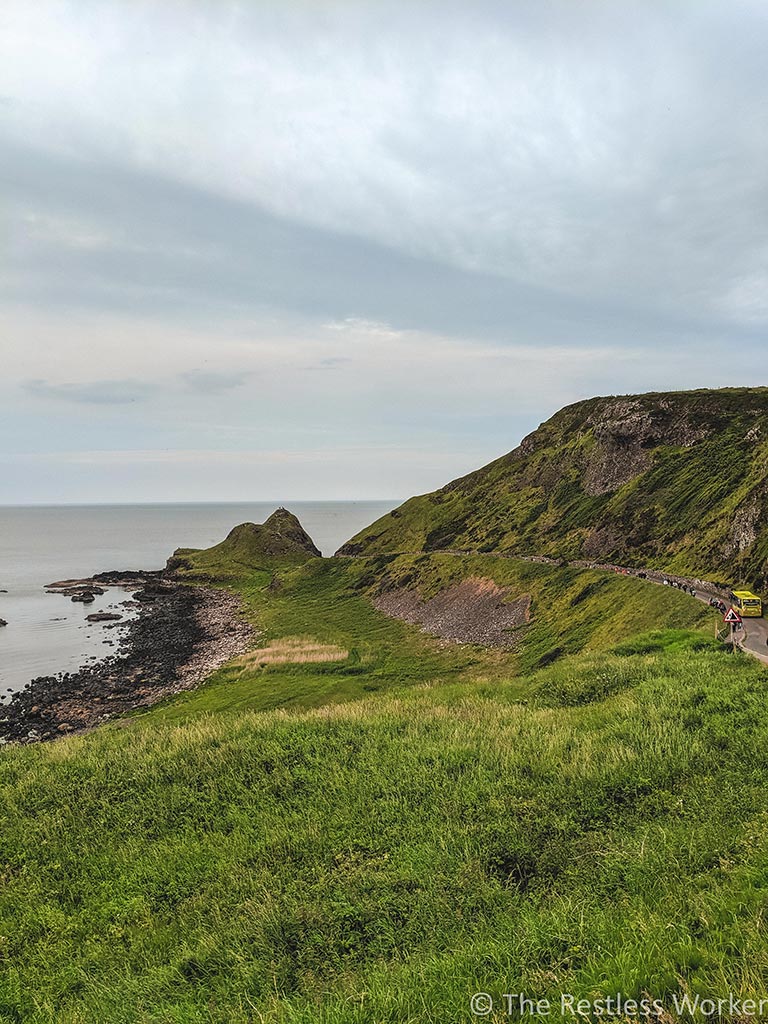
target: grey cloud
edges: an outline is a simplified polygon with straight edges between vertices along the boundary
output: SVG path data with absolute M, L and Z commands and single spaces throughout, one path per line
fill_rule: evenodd
M 108 380 L 78 383 L 70 383 L 54 384 L 42 379 L 33 379 L 24 383 L 24 389 L 31 395 L 37 398 L 91 405 L 124 405 L 146 400 L 152 393 L 152 387 L 139 381 L 127 380 Z
M 15 88 L 31 90 L 33 101 L 7 124 L 14 138 L 68 137 L 92 158 L 83 171 L 76 208 L 90 210 L 111 193 L 111 209 L 101 212 L 123 238 L 99 273 L 96 253 L 83 254 L 75 267 L 98 301 L 101 279 L 113 275 L 132 296 L 158 307 L 192 297 L 252 308 L 259 303 L 314 312 L 338 309 L 342 282 L 359 305 L 352 313 L 415 326 L 438 326 L 433 291 L 440 287 L 446 316 L 460 331 L 511 317 L 534 330 L 546 329 L 553 315 L 607 319 L 614 312 L 638 324 L 730 320 L 743 281 L 753 279 L 765 263 L 767 138 L 762 130 L 768 21 L 759 3 L 650 4 L 546 2 L 408 5 L 396 2 L 322 5 L 322 15 L 258 5 L 194 3 L 203 33 L 187 36 L 182 15 L 147 20 L 124 5 L 107 3 L 90 42 L 66 16 L 56 24 L 103 90 L 78 104 L 78 81 L 62 74 L 62 89 L 38 95 L 34 76 L 19 77 Z M 124 240 L 137 235 L 163 242 L 144 257 Z M 172 95 L 152 83 L 164 80 L 170 47 L 175 57 Z M 50 33 L 42 0 L 37 18 L 42 37 Z M 140 45 L 143 74 L 137 79 L 131 64 Z M 117 108 L 122 116 L 109 133 L 102 131 Z M 130 168 L 147 168 L 143 182 Z M 55 62 L 46 81 L 57 81 Z M 240 195 L 242 203 L 215 198 Z
M 320 432 L 329 444 L 387 442 L 395 434 L 445 450 L 501 452 L 557 404 L 599 391 L 765 382 L 768 367 L 765 331 L 768 322 L 768 137 L 764 129 L 768 71 L 768 12 L 762 0 L 676 0 L 662 4 L 560 0 L 451 0 L 244 4 L 231 0 L 189 0 L 161 8 L 102 0 L 98 19 L 58 0 L 6 0 L 14 30 L 0 46 L 0 119 L 0 187 L 3 227 L 0 293 L 7 314 L 0 347 L 11 349 L 0 384 L 5 431 L 27 450 L 92 444 L 92 416 L 73 414 L 73 403 L 115 405 L 114 415 L 101 414 L 99 440 L 105 449 L 203 449 L 214 435 L 236 446 L 247 435 L 282 449 Z M 41 356 L 42 345 L 59 348 L 55 372 Z M 412 485 L 393 478 L 380 493 L 403 493 Z M 355 472 L 336 485 L 339 493 L 355 493 Z M 253 402 L 247 383 L 258 375 L 263 401 Z M 108 381 L 84 384 L 95 365 Z M 94 365 L 90 353 L 101 340 L 105 359 Z M 18 388 L 20 377 L 52 377 Z M 25 341 L 13 339 L 26 316 Z M 72 383 L 58 383 L 64 365 Z
M 607 296 L 597 305 L 592 298 L 418 258 L 372 241 L 297 223 L 254 206 L 152 175 L 110 165 L 68 159 L 7 144 L 1 148 L 0 177 L 11 218 L 16 217 L 13 244 L 0 282 L 0 293 L 10 300 L 53 309 L 83 307 L 179 318 L 259 315 L 272 311 L 343 322 L 366 320 L 442 333 L 558 343 L 637 337 L 664 339 L 671 331 L 710 332 L 721 328 L 705 310 L 660 310 L 635 298 Z M 34 237 L 24 230 L 23 210 L 75 221 L 83 216 L 113 243 L 91 248 L 68 245 L 66 238 Z
M 232 390 L 243 386 L 252 375 L 250 371 L 240 372 L 220 372 L 195 369 L 180 374 L 180 378 L 187 389 L 198 394 L 216 394 Z
M 306 369 L 312 371 L 331 371 L 350 364 L 353 362 L 352 357 L 329 357 L 321 359 L 316 363 L 307 366 Z

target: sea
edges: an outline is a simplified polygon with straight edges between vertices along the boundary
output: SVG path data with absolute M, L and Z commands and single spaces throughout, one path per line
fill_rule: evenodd
M 205 548 L 221 541 L 233 527 L 243 522 L 263 523 L 281 502 L 233 504 L 177 504 L 30 506 L 0 506 L 0 618 L 9 623 L 0 629 L 0 696 L 4 701 L 34 678 L 78 669 L 118 651 L 121 632 L 134 613 L 128 593 L 112 588 L 88 605 L 73 603 L 68 596 L 45 593 L 47 583 L 87 577 L 107 570 L 160 570 L 176 547 Z M 286 502 L 324 555 L 330 555 L 353 535 L 400 503 L 393 501 Z M 112 611 L 123 616 L 118 624 L 88 623 L 86 616 L 98 611 Z

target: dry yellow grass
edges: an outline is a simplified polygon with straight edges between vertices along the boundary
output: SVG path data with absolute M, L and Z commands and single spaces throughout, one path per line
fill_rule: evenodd
M 345 660 L 349 652 L 344 648 L 331 644 L 324 644 L 311 638 L 301 637 L 287 637 L 273 642 L 269 646 L 251 651 L 240 657 L 237 662 L 244 669 L 254 669 L 266 664 L 310 663 L 329 662 Z

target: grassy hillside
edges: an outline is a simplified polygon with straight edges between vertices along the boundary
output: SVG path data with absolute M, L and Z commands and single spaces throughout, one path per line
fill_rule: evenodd
M 167 570 L 180 578 L 199 578 L 225 580 L 241 577 L 244 573 L 301 564 L 311 559 L 320 558 L 320 552 L 294 515 L 284 508 L 278 508 L 263 524 L 245 523 L 236 526 L 221 543 L 207 549 L 177 549 L 168 561 Z
M 617 574 L 482 555 L 427 554 L 340 559 L 265 550 L 262 533 L 234 531 L 229 543 L 192 555 L 181 573 L 227 580 L 260 630 L 259 647 L 219 670 L 203 687 L 86 735 L 0 751 L 0 1024 L 235 1024 L 248 1022 L 358 1024 L 470 1021 L 469 998 L 474 991 L 555 993 L 644 995 L 668 1002 L 679 992 L 756 993 L 768 961 L 762 918 L 768 882 L 768 835 L 763 796 L 768 779 L 768 694 L 760 666 L 717 645 L 711 637 L 712 612 L 683 593 Z M 528 621 L 516 627 L 511 650 L 451 644 L 375 610 L 373 599 L 411 587 L 427 599 L 468 578 L 492 580 L 512 602 L 526 596 Z
M 341 551 L 352 555 L 456 549 L 545 555 L 558 558 L 607 560 L 628 565 L 644 565 L 768 587 L 768 388 L 691 392 L 594 399 L 562 409 L 509 454 L 431 494 L 414 498 L 353 538 Z
M 205 685 L 150 713 L 165 720 L 182 721 L 210 711 L 307 707 L 357 698 L 392 688 L 442 681 L 508 679 L 554 659 L 585 650 L 604 650 L 643 631 L 658 628 L 710 629 L 714 616 L 703 604 L 676 590 L 656 587 L 631 577 L 482 556 L 458 558 L 446 555 L 386 559 L 315 559 L 298 568 L 247 574 L 232 583 L 261 632 L 259 647 L 268 648 L 288 640 L 336 647 L 342 654 L 335 660 L 273 661 L 258 654 L 241 657 L 215 673 Z M 370 598 L 386 587 L 415 586 L 427 597 L 459 580 L 471 576 L 489 577 L 508 590 L 510 599 L 523 594 L 531 596 L 530 623 L 516 634 L 517 645 L 512 651 L 488 650 L 478 646 L 449 644 L 375 611 Z
M 764 919 L 768 887 L 768 758 L 768 692 L 760 666 L 710 646 L 693 634 L 670 633 L 639 640 L 611 654 L 583 655 L 518 681 L 422 687 L 304 712 L 224 712 L 173 725 L 148 717 L 42 747 L 6 750 L 0 761 L 3 825 L 0 835 L 0 1020 L 68 1024 L 200 1022 L 468 1022 L 470 993 L 526 991 L 540 996 L 648 993 L 669 1005 L 674 992 L 761 994 L 768 958 Z

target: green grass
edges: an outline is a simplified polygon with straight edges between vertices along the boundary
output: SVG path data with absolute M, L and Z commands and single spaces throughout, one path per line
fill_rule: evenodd
M 243 523 L 234 527 L 223 541 L 207 549 L 176 549 L 167 566 L 181 579 L 236 580 L 249 573 L 270 572 L 320 557 L 320 553 L 295 516 L 284 508 L 278 508 L 263 524 Z
M 624 638 L 661 626 L 669 628 L 708 628 L 714 616 L 702 603 L 674 589 L 657 587 L 634 577 L 603 571 L 588 571 L 567 566 L 556 566 L 491 555 L 462 556 L 434 553 L 429 555 L 399 556 L 384 563 L 373 560 L 353 560 L 351 571 L 366 581 L 373 575 L 377 579 L 376 587 L 397 585 L 415 587 L 427 598 L 469 576 L 489 577 L 502 587 L 509 588 L 511 597 L 531 594 L 531 623 L 519 633 L 519 652 L 510 662 L 516 672 L 524 672 L 551 662 L 558 658 L 588 650 L 608 649 Z M 377 569 L 370 574 L 371 564 Z
M 285 637 L 309 635 L 320 642 L 337 645 L 351 652 L 346 662 L 322 664 L 268 665 L 243 674 L 238 664 L 230 664 L 212 675 L 204 686 L 147 712 L 153 720 L 183 721 L 211 711 L 236 710 L 264 710 L 288 706 L 304 708 L 353 699 L 392 688 L 468 677 L 509 674 L 509 659 L 496 652 L 439 643 L 413 627 L 377 613 L 366 594 L 355 587 L 363 565 L 343 560 L 317 559 L 299 568 L 285 569 L 275 576 L 264 573 L 248 574 L 233 584 L 260 633 L 259 641 L 263 646 Z
M 762 668 L 739 655 L 727 655 L 695 633 L 675 631 L 642 637 L 612 653 L 582 654 L 517 681 L 415 687 L 310 711 L 220 712 L 180 724 L 143 718 L 42 747 L 6 750 L 0 761 L 3 825 L 0 837 L 0 1020 L 68 1024 L 203 1022 L 469 1022 L 468 998 L 473 991 L 642 995 L 669 1001 L 673 992 L 761 994 L 768 968 L 768 945 L 763 920 L 768 904 L 768 693 Z
M 205 685 L 145 713 L 157 721 L 184 721 L 203 713 L 225 710 L 267 710 L 278 707 L 313 707 L 357 698 L 396 687 L 461 679 L 467 681 L 506 680 L 563 656 L 587 650 L 607 649 L 633 634 L 658 627 L 709 628 L 713 615 L 703 604 L 673 589 L 655 587 L 635 578 L 484 556 L 462 557 L 436 555 L 387 559 L 318 559 L 274 575 L 265 572 L 247 573 L 232 583 L 261 634 L 259 641 L 263 646 L 284 637 L 311 635 L 316 641 L 339 646 L 351 652 L 348 660 L 325 664 L 268 665 L 244 672 L 236 662 L 217 671 Z M 416 585 L 426 598 L 472 574 L 489 577 L 510 590 L 510 597 L 532 595 L 532 623 L 520 632 L 517 652 L 487 650 L 476 646 L 449 644 L 423 634 L 418 628 L 384 616 L 374 609 L 369 597 L 382 586 Z
M 754 993 L 768 969 L 768 944 L 761 927 L 768 894 L 768 702 L 764 669 L 710 640 L 711 612 L 690 597 L 628 577 L 493 557 L 437 555 L 318 560 L 274 570 L 227 570 L 266 646 L 299 636 L 349 652 L 348 658 L 322 663 L 228 665 L 197 690 L 87 735 L 0 752 L 0 1024 L 315 1024 L 376 1024 L 471 1021 L 468 999 L 474 991 L 597 994 Z M 531 594 L 533 617 L 512 652 L 449 644 L 375 611 L 370 598 L 384 586 L 416 586 L 426 598 L 473 574 L 491 577 L 515 596 Z

